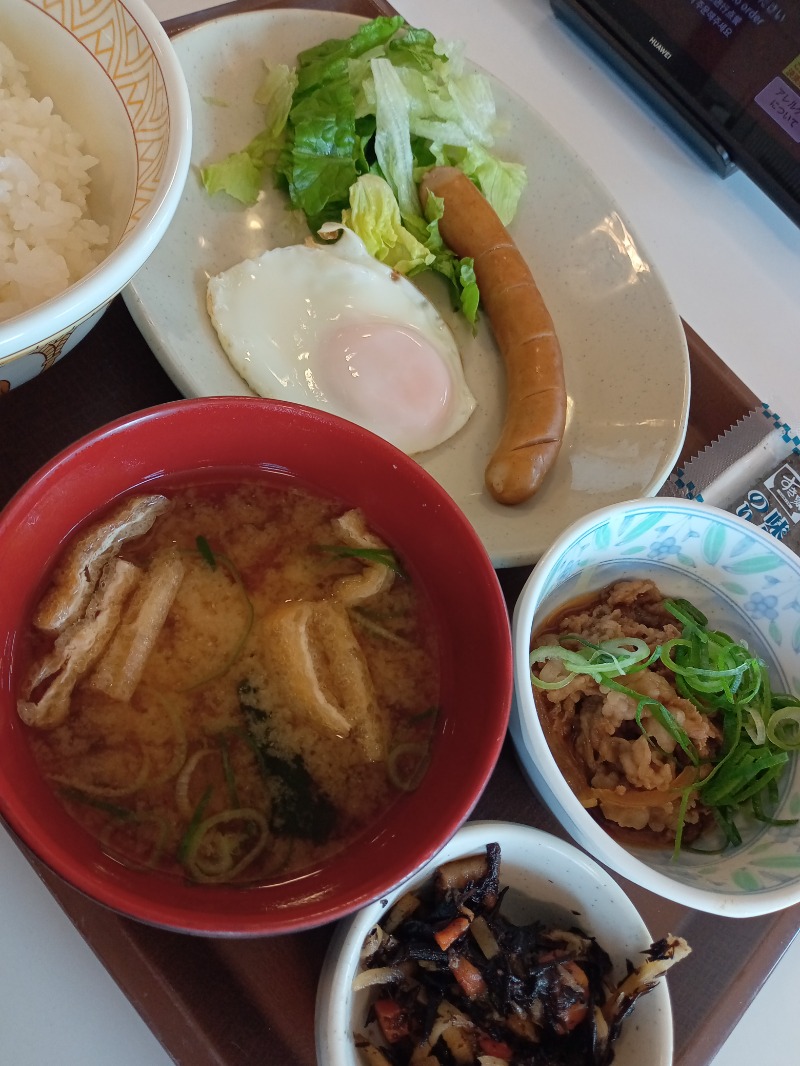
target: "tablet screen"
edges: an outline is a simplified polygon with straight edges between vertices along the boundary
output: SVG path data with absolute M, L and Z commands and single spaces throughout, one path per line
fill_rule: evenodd
M 782 204 L 796 220 L 800 219 L 800 0 L 579 0 L 571 6 L 583 8 L 626 48 L 683 107 L 691 109 L 728 149 L 733 160 Z

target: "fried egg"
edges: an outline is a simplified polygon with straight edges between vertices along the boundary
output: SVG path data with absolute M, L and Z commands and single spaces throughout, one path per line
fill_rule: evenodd
M 464 425 L 477 404 L 465 379 L 458 347 L 452 333 L 432 304 L 410 281 L 370 255 L 360 237 L 345 227 L 335 226 L 341 233 L 337 241 L 277 248 L 236 265 L 209 280 L 207 294 L 208 311 L 224 351 L 239 374 L 258 395 L 300 403 L 336 414 L 375 432 L 409 454 L 427 451 L 447 439 Z

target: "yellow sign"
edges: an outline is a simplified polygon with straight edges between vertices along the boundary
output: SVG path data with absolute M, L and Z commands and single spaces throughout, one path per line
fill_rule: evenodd
M 793 59 L 782 72 L 784 76 L 796 86 L 800 89 L 800 55 Z

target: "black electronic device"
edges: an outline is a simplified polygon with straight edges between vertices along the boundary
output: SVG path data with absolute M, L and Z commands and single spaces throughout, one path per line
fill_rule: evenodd
M 739 168 L 763 189 L 796 224 L 800 225 L 800 0 L 559 0 L 551 0 L 553 11 L 601 53 L 719 174 L 726 176 Z

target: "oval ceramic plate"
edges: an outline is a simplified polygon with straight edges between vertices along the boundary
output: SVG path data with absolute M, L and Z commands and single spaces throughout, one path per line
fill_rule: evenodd
M 446 443 L 416 457 L 462 507 L 497 567 L 532 563 L 572 521 L 603 505 L 656 492 L 675 464 L 684 436 L 688 411 L 688 357 L 682 325 L 659 276 L 607 192 L 556 133 L 518 97 L 493 80 L 498 114 L 507 124 L 495 147 L 499 156 L 524 162 L 530 178 L 511 232 L 529 262 L 554 319 L 563 350 L 569 398 L 567 435 L 555 468 L 537 497 L 512 509 L 493 502 L 483 486 L 483 470 L 502 426 L 505 374 L 486 319 L 475 336 L 451 311 L 447 289 L 438 277 L 425 278 L 424 289 L 454 331 L 478 407 L 466 426 Z M 285 197 L 270 187 L 251 210 L 222 195 L 210 198 L 200 184 L 198 168 L 244 146 L 260 128 L 259 108 L 252 101 L 264 62 L 294 64 L 297 52 L 330 37 L 351 35 L 361 20 L 354 16 L 317 11 L 266 10 L 223 17 L 184 32 L 173 41 L 189 85 L 194 119 L 193 166 L 181 205 L 166 236 L 125 292 L 126 302 L 139 328 L 175 385 L 187 396 L 240 394 L 251 391 L 227 361 L 206 310 L 207 278 L 270 247 L 300 242 L 309 234 L 303 222 L 287 209 Z

